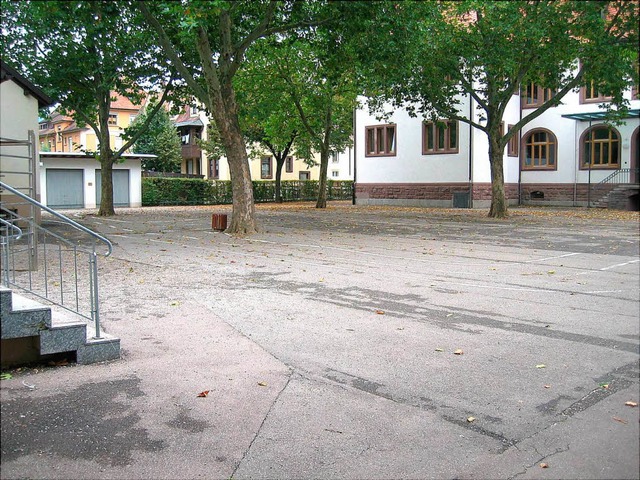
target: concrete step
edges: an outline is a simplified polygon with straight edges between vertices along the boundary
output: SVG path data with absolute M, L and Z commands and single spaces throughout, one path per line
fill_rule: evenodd
M 101 331 L 100 338 L 95 338 L 95 327 L 84 318 L 60 308 L 43 305 L 22 295 L 16 293 L 4 287 L 0 287 L 0 312 L 1 336 L 2 340 L 18 339 L 29 337 L 37 337 L 39 355 L 45 355 L 68 352 L 76 352 L 76 360 L 78 364 L 87 364 L 120 358 L 120 339 Z

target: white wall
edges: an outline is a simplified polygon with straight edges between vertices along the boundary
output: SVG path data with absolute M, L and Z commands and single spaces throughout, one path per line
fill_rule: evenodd
M 28 140 L 28 130 L 33 130 L 36 136 L 35 140 L 37 149 L 38 119 L 38 101 L 34 96 L 24 94 L 23 88 L 11 80 L 0 83 L 0 137 L 21 140 Z M 13 155 L 28 156 L 28 147 L 19 147 L 1 146 L 0 151 L 0 172 L 29 172 L 29 161 L 25 159 L 12 159 L 4 155 Z M 2 181 L 18 188 L 25 188 L 29 186 L 29 176 L 3 173 Z M 39 178 L 36 170 L 36 183 Z
M 459 152 L 455 154 L 422 155 L 422 118 L 413 118 L 403 109 L 394 110 L 388 120 L 379 120 L 364 107 L 356 112 L 356 143 L 357 183 L 427 183 L 450 182 L 467 182 L 469 178 L 469 156 L 468 152 L 470 127 L 466 124 L 459 122 L 458 126 L 459 138 Z M 396 124 L 396 156 L 365 157 L 365 130 L 367 126 L 383 125 L 389 123 Z M 468 109 L 466 98 L 461 105 L 462 110 Z M 477 132 L 473 137 L 478 137 Z
M 44 156 L 41 162 L 40 176 L 42 188 L 41 196 L 43 204 L 47 205 L 46 190 L 46 169 L 78 169 L 83 170 L 83 179 L 84 200 L 85 208 L 97 208 L 96 201 L 96 179 L 95 171 L 101 169 L 98 161 L 93 159 L 81 158 L 71 158 L 67 157 L 55 158 Z M 114 170 L 121 169 L 129 169 L 129 185 L 130 207 L 142 207 L 141 176 L 141 159 L 127 159 L 122 163 L 118 163 L 112 167 Z

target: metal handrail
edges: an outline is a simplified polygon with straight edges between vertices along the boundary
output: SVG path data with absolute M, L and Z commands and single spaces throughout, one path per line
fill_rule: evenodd
M 113 245 L 108 239 L 101 235 L 76 222 L 54 210 L 46 206 L 8 185 L 0 181 L 0 188 L 4 189 L 33 205 L 51 214 L 65 223 L 87 234 L 103 243 L 107 246 L 107 252 L 101 255 L 108 257 L 113 252 Z
M 634 168 L 636 169 L 628 168 L 623 169 L 619 169 L 609 175 L 604 179 L 598 183 L 598 185 L 602 184 L 619 183 L 627 183 L 625 182 L 617 182 L 611 181 L 618 177 L 623 176 L 628 176 L 629 180 L 631 172 L 635 172 L 637 175 L 640 171 L 640 168 Z
M 113 245 L 108 239 L 44 205 L 13 187 L 0 181 L 0 193 L 14 195 L 16 201 L 10 203 L 3 201 L 0 210 L 4 218 L 0 218 L 2 225 L 7 225 L 19 232 L 25 239 L 18 241 L 20 237 L 6 235 L 0 236 L 0 247 L 2 259 L 2 274 L 0 279 L 6 286 L 18 288 L 92 321 L 95 327 L 95 338 L 101 338 L 98 275 L 98 256 L 108 257 L 112 253 Z M 53 223 L 72 228 L 91 239 L 90 246 L 84 245 L 80 241 L 72 240 L 53 230 L 42 225 L 37 221 L 34 212 L 38 208 L 54 217 Z M 85 279 L 88 285 L 88 297 L 81 297 L 80 262 L 81 255 L 87 255 L 88 269 Z M 23 205 L 31 210 L 30 217 L 20 214 L 17 207 Z M 106 246 L 106 252 L 100 253 L 96 251 L 96 247 L 100 242 Z M 43 270 L 38 268 L 41 256 Z M 18 225 L 24 225 L 24 232 Z
M 6 227 L 16 231 L 18 233 L 11 235 L 3 235 L 3 237 L 7 237 L 12 239 L 14 240 L 18 240 L 22 237 L 23 233 L 21 228 L 11 222 L 5 220 L 1 218 L 0 219 L 0 223 L 2 223 Z

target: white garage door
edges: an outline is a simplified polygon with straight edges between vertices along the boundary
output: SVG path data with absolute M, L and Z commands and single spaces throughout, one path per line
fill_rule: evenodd
M 113 189 L 113 199 L 114 207 L 130 207 L 129 184 L 129 169 L 112 169 Z M 96 170 L 96 205 L 99 206 L 101 201 L 101 170 Z
M 83 170 L 79 169 L 46 169 L 46 183 L 47 207 L 60 209 L 67 208 L 84 208 Z

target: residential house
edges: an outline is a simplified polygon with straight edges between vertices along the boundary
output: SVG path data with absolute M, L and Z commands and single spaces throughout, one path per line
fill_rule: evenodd
M 87 125 L 79 126 L 73 119 L 58 112 L 53 112 L 49 119 L 41 121 L 39 127 L 39 139 L 41 163 L 42 201 L 47 206 L 60 209 L 77 208 L 95 208 L 100 205 L 101 191 L 101 169 L 96 159 L 87 152 L 95 152 L 99 146 L 98 138 L 92 128 Z M 114 207 L 141 207 L 141 163 L 143 159 L 154 156 L 127 153 L 122 156 L 123 162 L 115 163 L 113 170 Z M 121 135 L 125 128 L 129 126 L 144 107 L 146 100 L 140 105 L 133 104 L 129 99 L 114 92 L 109 115 L 110 142 L 113 149 L 118 150 L 125 142 Z
M 618 208 L 638 208 L 638 181 L 639 153 L 638 140 L 640 103 L 636 88 L 624 93 L 631 103 L 630 112 L 623 124 L 610 129 L 605 123 L 603 112 L 597 105 L 609 101 L 592 89 L 583 88 L 565 95 L 560 105 L 551 108 L 525 126 L 504 150 L 505 190 L 509 204 L 538 204 L 562 206 L 578 206 L 593 205 L 618 185 Z M 356 203 L 448 207 L 489 207 L 491 199 L 491 182 L 487 136 L 464 123 L 445 119 L 435 123 L 412 117 L 403 109 L 394 110 L 386 122 L 380 122 L 365 109 L 357 110 L 355 135 L 356 155 Z M 505 112 L 503 128 L 508 128 L 534 108 L 538 107 L 550 93 L 530 84 L 523 88 L 522 96 L 514 95 Z M 468 96 L 462 98 L 460 109 L 479 121 L 473 101 Z
M 182 112 L 176 116 L 173 120 L 182 142 L 182 158 L 181 173 L 200 176 L 213 180 L 230 180 L 230 173 L 228 165 L 224 157 L 217 159 L 208 156 L 206 151 L 201 147 L 201 140 L 205 141 L 209 140 L 209 119 L 204 111 L 194 104 L 184 107 Z M 255 180 L 275 180 L 276 160 L 268 150 L 254 145 L 249 159 L 250 163 L 251 178 Z M 288 156 L 282 170 L 282 180 L 319 180 L 319 153 L 314 160 L 318 164 L 310 167 L 303 160 L 294 155 Z M 334 180 L 348 180 L 353 179 L 353 152 L 350 148 L 348 151 L 333 155 L 329 161 L 328 178 Z

